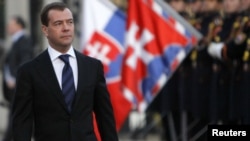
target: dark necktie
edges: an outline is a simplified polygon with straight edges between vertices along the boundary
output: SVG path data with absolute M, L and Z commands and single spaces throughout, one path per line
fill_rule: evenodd
M 62 55 L 58 57 L 65 63 L 65 64 L 63 68 L 62 75 L 62 92 L 64 96 L 65 102 L 70 113 L 71 111 L 71 109 L 75 94 L 75 90 L 74 81 L 73 72 L 71 67 L 69 63 L 69 56 L 67 53 L 66 55 Z

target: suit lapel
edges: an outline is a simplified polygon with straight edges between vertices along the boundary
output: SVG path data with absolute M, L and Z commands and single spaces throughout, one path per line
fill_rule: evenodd
M 43 76 L 42 78 L 44 79 L 45 83 L 48 87 L 49 91 L 50 92 L 55 95 L 55 96 L 59 103 L 63 106 L 66 111 L 68 111 L 67 108 L 66 104 L 63 97 L 62 92 L 60 87 L 55 73 L 53 67 L 52 63 L 50 59 L 50 57 L 47 50 L 46 49 L 38 58 L 37 70 L 39 73 L 39 75 Z
M 79 54 L 76 50 L 75 52 L 77 61 L 78 69 L 78 81 L 76 95 L 75 100 L 72 111 L 73 112 L 78 103 L 79 100 L 82 93 L 81 94 L 82 90 L 83 92 L 84 86 L 88 85 L 85 83 L 87 83 L 86 79 L 88 78 L 88 67 L 85 67 L 89 64 L 85 64 L 88 62 L 85 62 L 84 56 L 81 55 L 83 54 Z

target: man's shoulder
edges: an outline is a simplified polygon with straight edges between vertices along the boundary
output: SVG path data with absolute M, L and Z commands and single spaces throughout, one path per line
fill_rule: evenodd
M 31 37 L 28 35 L 25 34 L 21 36 L 17 41 L 17 43 L 31 43 Z
M 46 50 L 42 52 L 35 57 L 23 63 L 20 67 L 27 68 L 33 68 L 37 65 L 41 64 L 41 60 L 46 57 Z
M 18 70 L 18 72 L 30 72 L 30 71 L 33 67 L 34 66 L 33 61 L 34 60 L 29 60 L 19 65 Z
M 101 61 L 99 59 L 92 57 L 86 55 L 79 52 L 80 51 L 75 51 L 77 57 L 82 60 L 85 61 L 92 63 L 98 63 Z

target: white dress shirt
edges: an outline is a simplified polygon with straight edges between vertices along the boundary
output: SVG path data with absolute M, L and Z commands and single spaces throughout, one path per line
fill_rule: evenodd
M 58 81 L 61 88 L 62 90 L 62 71 L 64 66 L 64 62 L 59 58 L 60 55 L 64 55 L 63 54 L 57 51 L 50 46 L 48 46 L 48 52 L 53 65 L 54 70 Z M 78 70 L 77 61 L 73 47 L 71 46 L 67 53 L 64 53 L 70 55 L 69 60 L 70 65 L 72 69 L 73 73 L 75 88 L 76 89 L 77 89 L 78 79 Z

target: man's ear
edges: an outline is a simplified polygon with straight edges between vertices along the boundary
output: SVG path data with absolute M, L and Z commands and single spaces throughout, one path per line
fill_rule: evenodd
M 47 26 L 43 25 L 42 26 L 41 28 L 43 33 L 46 37 L 48 34 L 48 30 Z

